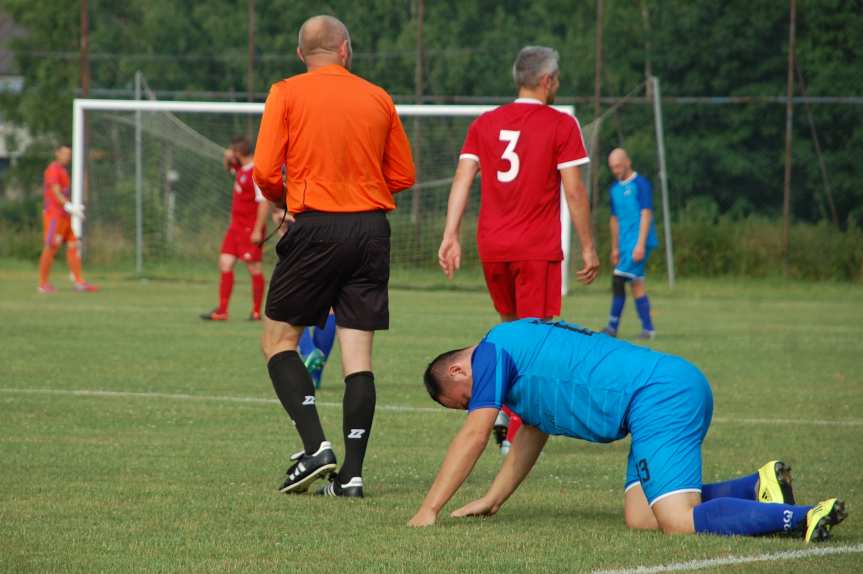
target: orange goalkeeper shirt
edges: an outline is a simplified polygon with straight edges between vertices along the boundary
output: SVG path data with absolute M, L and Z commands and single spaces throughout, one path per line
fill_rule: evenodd
M 265 197 L 277 203 L 285 202 L 282 171 L 284 165 L 287 188 L 287 207 L 292 214 L 307 211 L 340 212 L 388 211 L 396 208 L 393 194 L 413 186 L 415 179 L 415 169 L 408 140 L 391 98 L 383 89 L 353 74 L 340 65 L 331 65 L 286 79 L 272 85 L 261 122 L 255 151 L 254 178 Z

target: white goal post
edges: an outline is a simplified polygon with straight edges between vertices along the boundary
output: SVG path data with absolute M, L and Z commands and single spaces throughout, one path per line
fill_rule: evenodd
M 261 116 L 264 109 L 264 103 L 183 101 L 86 99 L 75 99 L 73 103 L 73 121 L 72 204 L 81 207 L 84 202 L 85 148 L 84 118 L 86 113 L 91 111 L 135 113 L 136 122 L 140 124 L 141 113 L 150 112 L 207 114 L 243 114 Z M 495 109 L 498 105 L 397 105 L 396 109 L 402 118 L 417 117 L 475 117 L 487 111 Z M 566 295 L 569 285 L 569 266 L 572 236 L 571 219 L 564 195 L 561 189 L 561 242 L 564 255 L 562 281 L 562 291 Z M 142 212 L 140 204 L 140 182 L 136 210 L 136 249 L 140 272 Z M 80 238 L 83 233 L 82 220 L 76 216 L 73 220 L 73 229 Z M 574 106 L 554 106 L 558 111 L 574 116 Z M 452 163 L 453 173 L 458 157 L 458 149 L 452 149 Z M 136 125 L 136 138 L 140 140 L 140 126 Z M 138 157 L 138 177 L 140 181 L 140 157 Z

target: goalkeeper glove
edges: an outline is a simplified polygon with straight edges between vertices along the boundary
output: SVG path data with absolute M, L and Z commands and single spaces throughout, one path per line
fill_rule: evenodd
M 84 205 L 75 205 L 70 202 L 66 202 L 63 207 L 66 212 L 71 215 L 77 217 L 81 219 L 85 219 L 84 209 Z

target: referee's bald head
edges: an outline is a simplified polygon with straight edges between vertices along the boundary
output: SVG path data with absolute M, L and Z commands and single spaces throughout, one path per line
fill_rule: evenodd
M 308 66 L 310 58 L 314 64 L 325 65 L 332 63 L 337 63 L 349 68 L 352 54 L 350 34 L 345 24 L 335 17 L 327 15 L 317 15 L 306 20 L 300 28 L 298 36 L 298 55 Z

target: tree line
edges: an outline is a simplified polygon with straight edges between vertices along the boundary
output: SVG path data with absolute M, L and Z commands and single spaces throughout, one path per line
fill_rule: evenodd
M 779 214 L 782 200 L 785 109 L 781 103 L 759 100 L 730 104 L 680 103 L 672 99 L 685 96 L 784 96 L 787 68 L 788 4 L 778 0 L 728 0 L 724 2 L 690 2 L 682 0 L 605 1 L 603 8 L 602 95 L 627 95 L 643 82 L 647 68 L 661 80 L 665 126 L 672 205 L 678 213 L 711 211 L 738 216 Z M 576 110 L 583 126 L 593 121 L 593 106 L 582 102 L 594 90 L 596 3 L 571 0 L 426 0 L 423 24 L 422 94 L 431 102 L 453 97 L 500 98 L 512 96 L 511 63 L 520 46 L 537 43 L 554 47 L 561 53 L 561 99 L 579 98 Z M 142 71 L 152 89 L 164 94 L 211 93 L 239 100 L 246 99 L 248 3 L 225 0 L 151 0 L 147 2 L 89 1 L 89 42 L 92 94 L 129 98 L 135 71 Z M 303 71 L 294 54 L 299 24 L 314 13 L 332 13 L 346 22 L 352 33 L 355 72 L 379 84 L 404 103 L 415 99 L 417 0 L 328 1 L 276 0 L 255 3 L 253 98 L 261 101 L 272 81 Z M 0 112 L 7 121 L 24 126 L 38 138 L 12 175 L 38 188 L 39 164 L 48 156 L 49 142 L 71 138 L 71 101 L 79 92 L 79 4 L 60 0 L 4 0 L 0 7 L 25 33 L 9 41 L 25 85 L 22 93 L 0 95 Z M 793 161 L 792 212 L 798 220 L 815 221 L 829 217 L 828 188 L 841 226 L 863 222 L 863 194 L 858 157 L 863 149 L 863 106 L 843 103 L 795 106 Z M 798 3 L 797 79 L 803 79 L 807 96 L 863 96 L 863 75 L 858 72 L 863 56 L 863 0 L 810 0 Z M 601 124 L 599 158 L 619 144 L 630 148 L 638 169 L 656 179 L 656 158 L 651 107 L 642 99 L 623 104 Z M 813 133 L 818 137 L 822 155 L 817 157 Z M 602 169 L 601 183 L 610 183 L 610 175 Z M 819 159 L 825 164 L 827 181 L 819 170 Z

